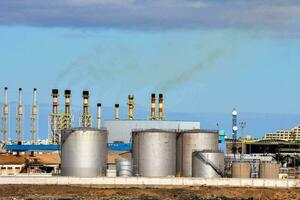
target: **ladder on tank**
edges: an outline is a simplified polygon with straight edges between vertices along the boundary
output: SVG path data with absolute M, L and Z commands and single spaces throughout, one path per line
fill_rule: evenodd
M 197 158 L 201 159 L 204 163 L 211 166 L 214 171 L 222 177 L 224 176 L 224 173 L 215 165 L 210 160 L 206 158 L 205 157 L 200 151 L 196 156 L 197 156 Z

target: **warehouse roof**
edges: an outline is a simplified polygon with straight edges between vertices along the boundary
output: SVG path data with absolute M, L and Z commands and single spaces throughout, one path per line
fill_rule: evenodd
M 7 155 L 0 155 L 0 165 L 11 164 L 25 164 L 26 160 L 27 159 L 23 156 Z
M 13 155 L 9 154 L 7 155 L 0 155 L 0 165 L 17 164 L 24 164 L 28 162 L 30 163 L 30 162 L 38 164 L 59 164 L 60 162 L 60 158 L 58 154 L 41 154 L 33 156 L 25 155 Z

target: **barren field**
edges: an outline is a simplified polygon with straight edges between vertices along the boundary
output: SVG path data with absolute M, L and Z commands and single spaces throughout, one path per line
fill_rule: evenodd
M 1 185 L 0 190 L 0 199 L 66 199 L 64 200 L 73 199 L 113 199 L 117 200 L 122 199 L 144 199 L 142 200 L 150 199 L 154 200 L 159 199 L 173 199 L 182 200 L 186 199 L 193 200 L 230 200 L 237 199 L 242 200 L 251 199 L 282 199 L 287 200 L 296 199 L 300 199 L 300 189 L 271 189 L 263 188 L 259 189 L 249 188 L 204 187 L 182 187 L 178 188 L 170 187 L 130 187 L 90 186 L 68 186 L 46 185 Z

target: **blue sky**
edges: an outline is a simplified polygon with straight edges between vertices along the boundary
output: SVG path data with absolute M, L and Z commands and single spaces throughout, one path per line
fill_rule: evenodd
M 33 87 L 38 87 L 38 99 L 41 106 L 40 133 L 44 138 L 47 134 L 47 115 L 51 101 L 50 93 L 52 88 L 67 89 L 73 89 L 73 103 L 76 107 L 76 112 L 80 112 L 81 92 L 85 88 L 91 91 L 91 101 L 93 106 L 100 101 L 104 106 L 104 118 L 113 118 L 113 104 L 121 103 L 122 117 L 126 117 L 126 102 L 128 93 L 132 93 L 136 96 L 138 117 L 143 119 L 148 116 L 150 92 L 164 93 L 166 98 L 166 116 L 171 119 L 201 120 L 202 128 L 215 128 L 217 122 L 230 133 L 231 111 L 235 106 L 240 113 L 240 119 L 247 122 L 246 132 L 259 136 L 266 132 L 282 128 L 289 128 L 299 123 L 300 111 L 299 105 L 300 73 L 300 24 L 297 20 L 300 16 L 300 4 L 296 1 L 240 1 L 164 0 L 158 1 L 136 0 L 84 0 L 70 0 L 43 2 L 35 0 L 13 1 L 0 1 L 0 87 L 8 86 L 12 110 L 17 97 L 17 88 L 24 87 L 24 103 L 29 106 Z M 11 117 L 11 135 L 14 136 L 14 115 Z M 25 129 L 28 136 L 28 122 Z M 26 118 L 30 117 L 28 108 Z

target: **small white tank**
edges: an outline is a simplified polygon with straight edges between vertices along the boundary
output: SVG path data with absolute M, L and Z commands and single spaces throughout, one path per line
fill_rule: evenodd
M 128 177 L 132 176 L 133 172 L 132 169 L 132 165 L 131 161 L 124 159 L 120 159 L 116 160 L 116 170 L 117 176 L 124 177 Z

